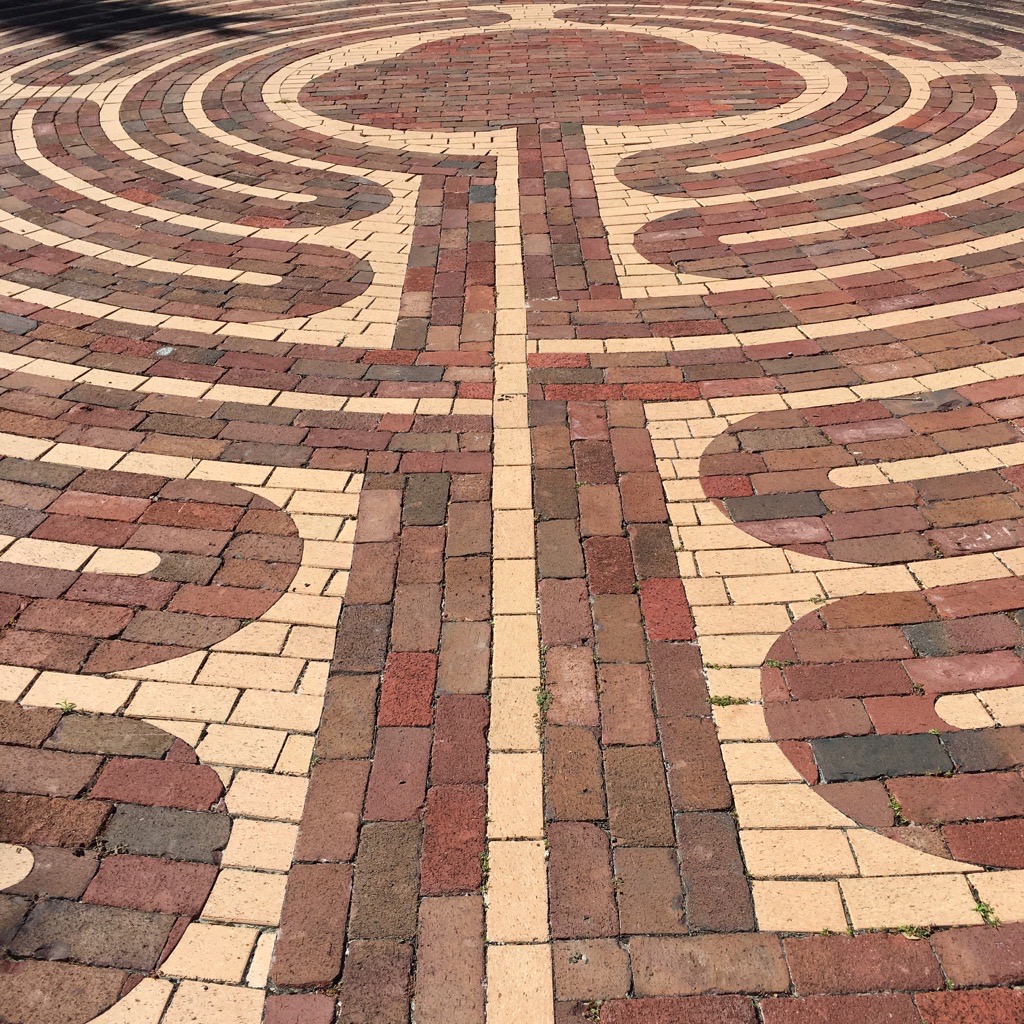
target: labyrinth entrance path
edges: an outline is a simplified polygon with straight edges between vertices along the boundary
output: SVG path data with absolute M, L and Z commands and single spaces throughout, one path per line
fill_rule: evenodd
M 0 22 L 0 1023 L 34 1024 L 1023 1024 L 1024 987 L 1024 12 L 1014 0 L 694 0 L 583 4 L 325 0 L 9 0 Z

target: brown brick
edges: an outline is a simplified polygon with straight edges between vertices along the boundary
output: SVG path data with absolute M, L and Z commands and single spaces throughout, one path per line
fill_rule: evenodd
M 489 675 L 491 630 L 489 622 L 446 622 L 442 629 L 438 687 L 439 693 L 460 694 L 481 694 L 487 692 Z
M 656 746 L 611 748 L 605 751 L 606 784 L 608 797 L 608 815 L 612 835 L 617 845 L 634 846 L 673 846 L 674 838 L 663 764 L 660 751 Z
M 751 999 L 740 996 L 689 996 L 678 998 L 636 998 L 606 1001 L 601 1008 L 603 1024 L 756 1024 L 758 1017 Z
M 335 1024 L 405 1024 L 409 1017 L 410 975 L 412 968 L 412 949 L 410 945 L 394 941 L 367 941 L 355 940 L 350 943 L 345 959 L 345 965 L 340 988 L 339 1012 Z
M 23 961 L 3 961 L 0 966 L 0 1018 L 23 1024 L 86 1024 L 115 1003 L 128 976 L 125 971 L 81 966 L 76 964 L 27 960 Z
M 416 1016 L 419 1024 L 481 1024 L 484 1015 L 483 910 L 481 896 L 426 897 L 421 901 L 415 989 Z
M 645 745 L 655 743 L 657 739 L 652 704 L 650 676 L 646 665 L 602 665 L 599 670 L 599 680 L 602 728 L 602 745 Z
M 432 785 L 447 784 L 485 783 L 486 779 L 486 764 L 487 752 L 486 735 L 489 719 L 489 705 L 485 697 L 468 695 L 441 696 L 437 701 L 430 777 Z
M 418 822 L 382 822 L 365 824 L 361 831 L 357 857 L 350 934 L 355 938 L 411 940 L 415 936 L 417 921 L 418 871 L 420 839 Z
M 396 542 L 366 543 L 354 545 L 349 582 L 345 594 L 345 603 L 351 605 L 381 605 L 389 603 L 393 597 L 399 548 Z
M 732 801 L 732 793 L 726 775 L 714 722 L 709 718 L 678 718 L 659 720 L 664 756 L 669 765 L 668 782 L 674 810 L 717 810 L 730 808 Z
M 62 716 L 58 729 L 45 745 L 50 748 L 79 752 L 157 758 L 162 758 L 170 748 L 175 739 L 170 734 L 148 723 L 119 716 L 74 714 Z
M 548 820 L 602 820 L 606 815 L 600 747 L 591 729 L 575 727 L 550 727 L 546 730 L 544 756 L 545 778 L 545 813 Z
M 350 861 L 354 855 L 369 770 L 368 762 L 326 760 L 318 762 L 312 769 L 295 855 L 296 861 L 314 861 L 339 862 Z
M 155 968 L 174 921 L 171 915 L 76 903 L 62 900 L 46 900 L 34 908 L 9 948 L 13 956 L 42 958 L 48 950 L 58 946 L 65 949 L 67 959 L 90 966 L 111 967 L 148 972 Z
M 552 934 L 555 938 L 596 937 L 617 935 L 619 929 L 612 889 L 613 885 L 608 835 L 595 825 L 570 822 L 552 823 L 548 828 L 550 908 Z
M 922 1018 L 908 995 L 888 994 L 883 995 L 833 996 L 818 996 L 801 999 L 770 998 L 762 1001 L 762 1011 L 765 1024 L 859 1024 L 866 1021 L 885 1021 L 894 1024 L 919 1024 Z M 937 1024 L 941 1019 L 928 1012 L 926 1019 L 933 1024 Z
M 574 520 L 553 520 L 538 523 L 536 531 L 537 535 L 537 561 L 538 573 L 541 579 L 552 578 L 560 579 L 579 578 L 584 575 L 584 560 L 577 526 Z
M 441 622 L 442 589 L 437 584 L 404 584 L 397 587 L 394 602 L 391 647 L 393 651 L 437 651 Z
M 616 850 L 614 860 L 620 927 L 622 934 L 683 934 L 687 931 L 678 859 L 674 850 L 657 848 L 653 849 L 628 848 Z
M 97 836 L 111 809 L 111 804 L 98 800 L 78 800 L 0 793 L 0 842 L 30 845 L 34 844 L 72 847 L 89 845 Z
M 333 864 L 299 864 L 292 867 L 289 877 L 279 935 L 275 945 L 270 977 L 275 985 L 283 987 L 316 987 L 331 985 L 340 973 L 352 885 L 352 870 L 349 865 Z
M 556 941 L 553 946 L 554 972 L 557 999 L 589 1002 L 624 997 L 629 990 L 631 978 L 627 953 L 614 939 L 575 939 L 566 941 Z
M 594 637 L 591 613 L 586 586 L 582 579 L 558 580 L 541 580 L 539 589 L 541 636 L 545 646 L 570 646 L 588 642 Z
M 490 604 L 491 573 L 490 560 L 482 557 L 448 559 L 445 565 L 444 618 L 446 622 L 456 620 L 479 621 L 489 618 Z
M 376 676 L 357 676 L 335 675 L 328 682 L 323 712 L 315 746 L 316 755 L 324 759 L 369 757 L 372 747 L 378 682 Z
M 786 991 L 789 987 L 789 978 L 779 938 L 768 935 L 708 935 L 688 937 L 636 937 L 630 942 L 636 995 L 644 996 L 691 995 L 728 991 L 759 994 Z
M 0 706 L 0 743 L 34 747 L 40 746 L 50 735 L 63 717 L 58 709 L 42 708 L 28 708 L 14 702 L 2 702 Z
M 484 502 L 460 502 L 452 505 L 449 514 L 446 554 L 448 558 L 466 555 L 489 554 L 491 550 L 491 513 L 489 504 Z
M 735 821 L 729 813 L 688 812 L 674 817 L 682 875 L 686 897 L 686 912 L 689 925 L 695 931 L 728 932 L 754 930 L 755 922 L 750 890 L 740 852 Z
M 356 673 L 372 673 L 382 671 L 387 651 L 392 612 L 389 605 L 346 605 L 342 611 L 335 648 L 334 670 Z
M 78 794 L 95 775 L 101 762 L 101 757 L 11 746 L 0 745 L 0 791 L 66 797 L 72 797 Z
M 592 601 L 598 656 L 602 662 L 642 663 L 646 661 L 646 647 L 638 600 L 634 595 L 597 595 Z

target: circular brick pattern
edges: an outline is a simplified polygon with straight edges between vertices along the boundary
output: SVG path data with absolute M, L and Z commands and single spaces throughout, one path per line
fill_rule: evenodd
M 153 725 L 121 717 L 64 713 L 60 710 L 0 703 L 0 842 L 29 850 L 32 870 L 0 894 L 0 1017 L 15 1024 L 44 1020 L 84 1024 L 109 1008 L 143 976 L 151 974 L 173 951 L 189 922 L 198 917 L 217 877 L 219 860 L 231 832 L 231 818 L 223 809 L 221 780 L 213 769 L 199 764 L 193 748 Z
M 747 58 L 709 53 L 675 42 L 638 34 L 567 30 L 561 31 L 514 30 L 427 44 L 410 50 L 395 60 L 365 64 L 315 81 L 304 90 L 303 101 L 317 113 L 385 128 L 399 129 L 475 131 L 547 122 L 561 122 L 608 125 L 672 123 L 776 106 L 802 93 L 804 81 L 790 70 Z
M 253 492 L 222 483 L 170 480 L 149 475 L 42 465 L 15 459 L 0 460 L 0 511 L 4 533 L 20 539 L 9 549 L 0 576 L 0 663 L 59 671 L 100 674 L 149 665 L 205 649 L 237 632 L 245 622 L 261 617 L 287 590 L 301 561 L 302 545 L 291 517 Z M 93 547 L 124 551 L 125 556 L 150 551 L 158 560 L 156 567 L 140 575 L 122 573 L 107 559 L 102 571 L 91 571 Z M 33 564 L 40 541 L 79 545 L 60 565 Z
M 1024 867 L 1020 851 L 1024 828 L 1024 732 L 1008 709 L 1024 680 L 1023 583 L 1015 579 L 904 593 L 845 598 L 800 618 L 770 649 L 761 674 L 767 730 L 815 791 L 852 819 L 926 853 L 996 867 Z M 915 459 L 941 460 L 1020 442 L 1018 399 L 976 402 L 957 390 L 869 402 L 758 415 L 740 420 L 711 443 L 701 461 L 703 489 L 737 526 L 760 540 L 804 554 L 841 562 L 887 565 L 1007 550 L 1024 545 L 1024 473 L 1017 466 L 885 482 L 840 487 L 828 475 Z M 990 723 L 961 730 L 941 716 L 956 713 L 957 704 L 942 704 L 949 697 L 969 700 L 970 720 Z

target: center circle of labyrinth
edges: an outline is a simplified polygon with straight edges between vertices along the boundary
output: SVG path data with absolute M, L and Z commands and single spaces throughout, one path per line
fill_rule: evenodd
M 321 115 L 386 129 L 476 131 L 547 122 L 562 122 L 610 125 L 672 123 L 772 108 L 800 95 L 806 86 L 802 76 L 780 66 L 747 57 L 708 52 L 679 42 L 633 33 L 566 30 L 516 30 L 465 36 L 417 46 L 392 59 L 358 65 L 317 79 L 303 90 L 301 102 Z

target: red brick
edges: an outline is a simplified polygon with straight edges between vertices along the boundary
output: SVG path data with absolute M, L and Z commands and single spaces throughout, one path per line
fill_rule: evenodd
M 486 790 L 481 786 L 433 786 L 428 793 L 425 813 L 421 875 L 421 891 L 426 895 L 453 894 L 477 890 L 481 883 L 481 856 L 484 852 L 486 801 Z
M 437 656 L 429 653 L 393 652 L 387 658 L 381 690 L 378 722 L 379 726 L 430 726 L 433 721 L 433 702 L 437 671 Z
M 695 636 L 692 617 L 682 582 L 677 579 L 646 579 L 640 585 L 640 601 L 649 639 L 657 641 L 682 641 L 693 640 Z
M 919 824 L 931 824 L 973 819 L 987 819 L 1011 817 L 1024 814 L 1024 780 L 1015 772 L 963 774 L 950 777 L 900 778 L 888 781 L 889 790 L 899 802 L 902 814 L 908 821 Z
M 224 790 L 220 779 L 212 769 L 206 766 L 145 759 L 118 758 L 112 758 L 103 770 L 91 793 L 93 798 L 152 806 L 171 807 L 192 810 L 209 810 L 220 798 Z
M 547 722 L 554 725 L 570 725 L 595 726 L 600 724 L 593 652 L 588 648 L 557 647 L 548 649 L 545 655 L 545 682 L 552 699 L 547 712 Z
M 608 1000 L 601 1005 L 601 1024 L 756 1024 L 757 1016 L 752 1000 L 740 996 L 693 996 L 678 998 L 641 998 Z
M 938 932 L 931 937 L 931 944 L 942 965 L 943 971 L 953 984 L 959 987 L 983 985 L 1012 985 L 1024 982 L 1024 925 L 1017 923 L 1004 923 L 998 928 L 983 926 L 951 929 Z
M 981 989 L 972 991 L 931 993 L 918 996 L 917 1001 L 922 1019 L 930 1024 L 1019 1024 L 1024 1018 L 1024 991 L 1001 989 Z
M 921 1019 L 909 995 L 818 996 L 801 999 L 770 998 L 763 1001 L 761 1005 L 764 1024 L 864 1024 L 868 1021 L 884 1021 L 889 1024 L 921 1024 Z
M 157 858 L 126 855 L 104 857 L 96 874 L 83 897 L 84 902 L 145 911 L 194 917 L 199 915 L 211 890 L 217 875 L 216 865 L 172 862 Z
M 633 592 L 635 581 L 632 558 L 628 541 L 623 537 L 591 537 L 584 544 L 589 590 L 595 594 L 628 594 Z
M 364 816 L 368 821 L 400 821 L 418 817 L 425 795 L 431 738 L 430 730 L 422 728 L 383 728 L 378 730 L 373 764 L 367 793 Z
M 924 991 L 941 988 L 944 982 L 933 954 L 927 943 L 911 940 L 898 935 L 876 934 L 862 934 L 854 936 L 814 936 L 786 939 L 784 945 L 796 991 L 799 995 L 846 994 L 873 991 Z
M 469 695 L 451 695 L 438 698 L 430 774 L 432 785 L 449 784 L 485 783 L 486 779 L 486 767 L 487 751 L 486 736 L 489 720 L 489 705 L 486 697 Z

